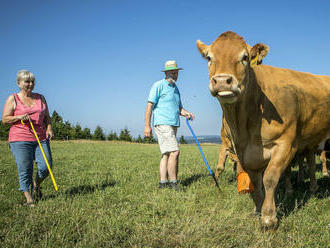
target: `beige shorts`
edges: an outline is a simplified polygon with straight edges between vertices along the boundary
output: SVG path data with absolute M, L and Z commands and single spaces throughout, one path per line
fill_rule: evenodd
M 179 150 L 177 139 L 176 140 L 177 127 L 173 126 L 165 125 L 156 125 L 154 128 L 154 130 L 158 138 L 158 142 L 161 152 L 162 156 L 165 153 L 171 152 Z

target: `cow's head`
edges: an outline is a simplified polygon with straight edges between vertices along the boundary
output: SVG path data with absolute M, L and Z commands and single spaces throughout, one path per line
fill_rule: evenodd
M 249 76 L 250 69 L 252 66 L 261 64 L 263 59 L 267 54 L 269 50 L 269 46 L 259 43 L 252 47 L 247 44 L 243 39 L 235 33 L 229 31 L 222 34 L 209 46 L 198 40 L 197 43 L 197 47 L 204 58 L 208 60 L 209 78 L 209 86 L 211 94 L 219 99 L 221 103 L 229 104 L 237 101 L 244 92 Z

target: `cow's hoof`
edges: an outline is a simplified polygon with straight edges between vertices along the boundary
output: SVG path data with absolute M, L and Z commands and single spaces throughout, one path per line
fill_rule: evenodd
M 265 228 L 267 230 L 272 230 L 277 228 L 278 226 L 278 219 L 274 216 L 262 216 L 261 219 L 261 223 L 264 229 Z

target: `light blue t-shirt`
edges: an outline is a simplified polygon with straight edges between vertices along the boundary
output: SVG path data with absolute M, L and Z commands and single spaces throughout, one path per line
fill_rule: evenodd
M 163 79 L 154 83 L 150 91 L 148 101 L 154 103 L 153 108 L 153 126 L 160 125 L 167 125 L 180 127 L 180 110 L 182 107 L 182 105 L 180 97 L 180 93 L 176 85 L 170 84 L 167 80 Z

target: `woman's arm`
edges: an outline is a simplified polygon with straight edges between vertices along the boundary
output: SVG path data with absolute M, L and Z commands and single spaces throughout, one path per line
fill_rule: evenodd
M 27 114 L 14 116 L 15 106 L 16 108 L 15 100 L 13 95 L 10 95 L 7 100 L 5 104 L 4 109 L 2 115 L 2 123 L 5 124 L 12 124 L 18 121 L 24 120 L 22 121 L 28 121 L 30 120 L 30 116 Z
M 50 138 L 50 140 L 53 136 L 53 133 L 51 124 L 51 120 L 48 107 L 45 97 L 42 95 L 41 94 L 41 99 L 42 101 L 45 105 L 45 109 L 44 124 L 46 128 L 46 138 Z

